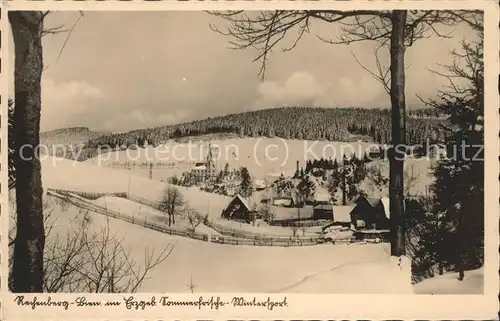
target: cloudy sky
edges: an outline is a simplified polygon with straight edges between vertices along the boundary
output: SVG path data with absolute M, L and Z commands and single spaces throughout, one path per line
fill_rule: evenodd
M 227 48 L 229 39 L 210 30 L 208 23 L 212 22 L 223 28 L 223 22 L 203 12 L 86 12 L 71 34 L 58 61 L 58 57 L 68 34 L 46 35 L 43 40 L 45 69 L 42 82 L 42 131 L 72 126 L 85 126 L 95 130 L 122 131 L 175 123 L 231 113 L 278 106 L 303 104 L 328 107 L 342 107 L 357 106 L 369 108 L 389 106 L 389 98 L 378 83 L 355 62 L 354 53 L 365 66 L 374 66 L 373 43 L 360 43 L 347 46 L 322 43 L 315 34 L 332 38 L 339 34 L 335 26 L 320 22 L 314 23 L 311 32 L 302 39 L 292 52 L 275 51 L 271 56 L 264 82 L 258 79 L 259 64 L 252 62 L 255 51 L 236 51 Z M 467 28 L 458 26 L 452 39 L 423 39 L 407 50 L 407 103 L 411 109 L 421 104 L 415 95 L 432 96 L 446 81 L 427 70 L 450 60 L 449 51 L 458 46 L 458 41 L 474 36 Z M 46 27 L 64 24 L 69 29 L 79 18 L 78 12 L 55 12 L 47 18 Z M 13 53 L 12 38 L 10 48 Z

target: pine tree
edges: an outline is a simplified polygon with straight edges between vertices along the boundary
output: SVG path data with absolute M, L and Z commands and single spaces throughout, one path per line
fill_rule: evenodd
M 316 191 L 316 185 L 309 175 L 305 175 L 300 182 L 297 187 L 297 189 L 302 199 L 310 201 L 313 200 L 315 191 Z
M 430 102 L 441 114 L 448 115 L 450 126 L 444 127 L 447 148 L 454 153 L 440 161 L 435 170 L 436 181 L 431 187 L 436 200 L 434 215 L 441 227 L 437 234 L 435 230 L 429 229 L 425 232 L 421 245 L 431 252 L 429 256 L 448 269 L 457 270 L 459 274 L 459 280 L 463 279 L 465 270 L 477 268 L 483 264 L 484 258 L 484 156 L 482 151 L 484 144 L 484 101 L 483 18 L 479 14 L 471 19 L 466 21 L 477 33 L 479 41 L 473 42 L 461 42 L 461 52 L 452 52 L 455 61 L 446 68 L 448 73 L 447 78 L 453 82 L 457 77 L 467 81 L 465 85 L 454 84 L 452 91 L 441 91 L 439 100 Z
M 223 182 L 225 176 L 224 175 L 224 171 L 221 170 L 217 176 L 216 179 L 216 183 L 219 184 Z
M 251 196 L 253 191 L 253 185 L 251 176 L 247 168 L 242 166 L 241 171 L 241 181 L 240 188 L 239 192 L 241 196 L 247 198 Z
M 329 178 L 327 186 L 329 194 L 331 195 L 331 198 L 334 204 L 337 204 L 339 200 L 337 196 L 338 190 L 339 192 L 339 187 L 341 183 L 341 176 L 338 170 L 334 170 L 332 174 Z

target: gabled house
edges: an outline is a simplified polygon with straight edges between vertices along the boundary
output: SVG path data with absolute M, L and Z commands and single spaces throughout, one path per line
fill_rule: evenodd
M 330 194 L 327 190 L 323 189 L 318 189 L 315 194 L 314 196 L 314 200 L 313 200 L 315 204 L 331 204 L 331 200 L 332 198 Z
M 253 215 L 251 208 L 246 200 L 238 194 L 229 202 L 229 203 L 226 207 L 222 212 L 221 217 L 226 219 L 239 221 L 250 222 L 252 221 Z
M 295 197 L 277 197 L 272 199 L 272 205 L 278 206 L 289 207 L 296 207 L 297 205 L 297 201 Z
M 357 229 L 361 228 L 383 230 L 390 229 L 390 205 L 388 197 L 378 198 L 370 198 L 361 196 L 355 201 L 355 205 L 350 214 L 352 223 Z M 405 217 L 410 220 L 413 219 L 419 219 L 424 215 L 425 211 L 418 199 L 414 198 L 406 198 L 404 201 L 404 207 Z
M 354 203 L 355 205 L 350 213 L 351 221 L 355 228 L 380 229 L 390 229 L 390 224 L 388 214 L 389 210 L 384 207 L 384 202 L 379 198 L 372 198 L 364 196 L 360 196 Z
M 333 217 L 331 218 L 332 222 L 327 224 L 328 225 L 323 226 L 323 230 L 327 229 L 328 227 L 335 226 L 339 226 L 350 227 L 352 223 L 351 220 L 351 213 L 353 209 L 355 206 L 355 204 L 351 204 L 349 205 L 336 205 L 332 206 Z
M 313 207 L 313 219 L 318 220 L 333 220 L 334 216 L 333 211 L 333 206 L 330 204 L 319 204 Z

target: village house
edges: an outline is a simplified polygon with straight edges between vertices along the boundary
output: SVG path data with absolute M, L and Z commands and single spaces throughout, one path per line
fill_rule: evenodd
M 245 222 L 249 223 L 252 221 L 254 213 L 252 212 L 251 208 L 246 200 L 238 194 L 229 202 L 229 203 L 226 207 L 222 212 L 221 217 L 226 219 Z
M 389 197 L 377 198 L 372 198 L 360 196 L 351 204 L 340 206 L 332 206 L 332 216 L 324 219 L 332 220 L 332 222 L 324 226 L 323 229 L 337 225 L 349 227 L 350 226 L 354 229 L 367 229 L 386 230 L 390 229 Z M 415 198 L 406 198 L 404 204 L 405 215 L 410 219 L 417 219 L 422 217 L 425 212 L 419 201 Z
M 351 218 L 351 213 L 355 206 L 355 204 L 352 204 L 348 205 L 336 205 L 332 206 L 332 216 L 327 220 L 331 220 L 331 222 L 325 225 L 324 225 L 322 229 L 324 230 L 332 226 L 352 227 L 350 226 L 352 225 Z
M 302 220 L 306 220 L 311 219 L 314 213 L 314 210 L 312 206 L 305 205 L 304 207 L 300 208 L 296 208 L 277 206 L 273 206 L 274 217 L 274 221 L 278 223 L 286 221 L 293 221 Z
M 334 215 L 333 214 L 333 206 L 330 204 L 317 204 L 313 209 L 313 219 L 316 220 L 333 220 Z
M 331 195 L 327 190 L 323 189 L 319 189 L 314 195 L 314 199 L 313 200 L 314 204 L 329 204 L 333 203 L 331 201 L 332 198 Z
M 267 185 L 265 181 L 264 180 L 260 180 L 256 179 L 254 182 L 254 184 L 256 191 L 261 191 L 266 189 L 267 187 Z
M 380 229 L 389 229 L 390 225 L 388 213 L 388 206 L 383 206 L 387 203 L 387 199 L 383 200 L 379 198 L 371 198 L 364 196 L 359 196 L 354 203 L 355 205 L 350 214 L 351 218 L 351 221 L 355 228 Z

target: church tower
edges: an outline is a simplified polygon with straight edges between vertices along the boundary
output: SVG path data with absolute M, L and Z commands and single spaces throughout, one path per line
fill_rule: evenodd
M 205 162 L 207 173 L 206 173 L 208 177 L 214 177 L 216 174 L 216 167 L 213 152 L 213 148 L 210 142 L 208 145 L 208 150 Z

